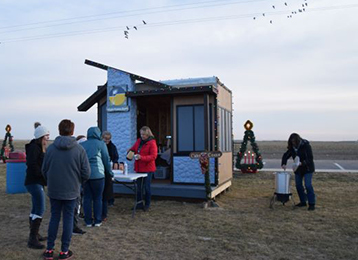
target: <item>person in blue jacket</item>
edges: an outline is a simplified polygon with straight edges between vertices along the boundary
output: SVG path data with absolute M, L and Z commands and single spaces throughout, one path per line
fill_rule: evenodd
M 110 160 L 108 152 L 106 145 L 101 138 L 101 130 L 97 127 L 90 127 L 87 132 L 87 141 L 81 143 L 85 150 L 90 163 L 91 170 L 91 174 L 90 178 L 84 185 L 84 200 L 83 204 L 84 214 L 84 219 L 87 227 L 91 227 L 93 226 L 97 227 L 101 226 L 102 222 L 102 197 L 104 189 L 105 183 L 105 173 L 109 174 L 113 176 L 113 173 L 111 169 Z M 92 213 L 92 206 L 93 208 L 93 216 Z
M 296 133 L 292 133 L 288 140 L 288 144 L 287 151 L 283 154 L 282 159 L 281 165 L 284 170 L 286 170 L 287 161 L 291 156 L 296 162 L 294 165 L 295 181 L 296 185 L 296 189 L 299 195 L 300 203 L 295 206 L 300 207 L 306 207 L 307 205 L 306 201 L 308 200 L 309 205 L 308 210 L 315 210 L 315 202 L 316 202 L 314 190 L 312 184 L 312 177 L 315 170 L 315 165 L 314 165 L 312 149 L 310 144 L 307 140 L 303 139 Z M 304 179 L 306 191 L 305 190 L 303 184 Z

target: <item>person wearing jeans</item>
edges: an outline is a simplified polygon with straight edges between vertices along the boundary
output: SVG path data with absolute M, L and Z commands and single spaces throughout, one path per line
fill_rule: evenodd
M 301 174 L 295 174 L 295 177 L 296 189 L 298 193 L 301 202 L 305 202 L 303 203 L 304 205 L 307 200 L 309 204 L 310 205 L 315 205 L 315 195 L 314 190 L 312 185 L 312 181 L 313 173 L 307 173 L 302 176 Z M 304 185 L 306 186 L 303 186 L 303 179 L 304 181 Z
M 77 199 L 69 200 L 59 200 L 50 198 L 51 210 L 51 217 L 49 225 L 48 236 L 48 241 L 47 248 L 53 249 L 55 245 L 55 242 L 59 227 L 59 223 L 61 219 L 61 213 L 63 213 L 63 230 L 61 242 L 62 243 L 61 248 L 61 252 L 68 252 L 72 235 L 73 229 L 74 212 Z
M 144 194 L 145 204 L 144 209 L 143 206 L 140 205 L 136 208 L 142 208 L 147 211 L 150 207 L 151 201 L 151 182 L 154 172 L 148 172 L 147 174 L 147 178 L 146 176 L 143 181 L 144 189 Z M 142 201 L 143 199 L 143 197 L 142 192 L 143 194 L 142 179 L 140 178 L 138 179 L 137 180 L 137 201 Z
M 48 197 L 50 198 L 51 210 L 51 215 L 48 230 L 47 248 L 43 254 L 44 259 L 48 260 L 52 260 L 54 252 L 55 242 L 61 218 L 61 212 L 63 217 L 63 228 L 61 242 L 61 251 L 59 254 L 59 259 L 68 259 L 72 257 L 73 253 L 69 250 L 73 229 L 74 214 L 76 202 L 80 195 L 81 184 L 88 180 L 90 176 L 90 165 L 85 151 L 82 146 L 77 143 L 75 138 L 72 136 L 74 132 L 74 123 L 67 119 L 63 119 L 58 126 L 60 134 L 48 148 L 43 162 L 42 171 L 48 186 Z
M 81 143 L 86 152 L 89 162 L 90 162 L 91 172 L 90 178 L 88 182 L 84 184 L 84 202 L 83 206 L 85 217 L 86 226 L 89 227 L 94 226 L 99 227 L 102 223 L 102 197 L 104 189 L 105 181 L 105 174 L 113 176 L 113 173 L 111 169 L 110 160 L 108 152 L 106 145 L 101 138 L 101 130 L 97 127 L 90 127 L 87 132 L 87 141 Z M 93 216 L 92 213 L 92 207 L 93 209 Z
M 46 182 L 42 174 L 41 169 L 43 163 L 43 159 L 45 154 L 49 137 L 49 131 L 39 123 L 35 122 L 35 130 L 34 134 L 35 138 L 30 143 L 25 145 L 26 153 L 26 164 L 27 166 L 25 182 L 25 186 L 27 190 L 31 195 L 32 207 L 29 217 L 30 233 L 28 241 L 28 247 L 34 249 L 43 249 L 45 246 L 38 241 L 44 241 L 47 239 L 39 234 L 39 231 L 45 209 L 45 201 L 44 186 L 46 186 Z
M 85 218 L 84 218 L 86 225 L 86 226 L 91 227 L 93 223 L 95 226 L 99 226 L 101 224 L 102 220 L 102 196 L 104 188 L 104 184 L 105 184 L 104 178 L 100 178 L 102 179 L 91 179 L 85 183 L 84 188 L 84 212 Z M 93 205 L 93 218 L 92 215 L 92 203 Z
M 141 136 L 129 150 L 134 151 L 135 155 L 134 154 L 135 161 L 134 166 L 134 170 L 138 173 L 147 173 L 148 175 L 143 182 L 145 189 L 145 205 L 141 204 L 137 204 L 136 208 L 143 209 L 145 211 L 149 210 L 151 203 L 151 182 L 152 176 L 156 169 L 155 161 L 157 156 L 158 149 L 153 134 L 148 126 L 143 126 L 140 130 L 140 136 Z M 142 191 L 141 180 L 137 180 L 138 189 L 137 198 L 138 202 L 142 200 Z
M 293 168 L 295 176 L 296 189 L 300 199 L 300 203 L 295 206 L 299 207 L 307 207 L 307 199 L 309 205 L 308 210 L 313 211 L 315 209 L 316 200 L 314 190 L 312 184 L 312 179 L 315 168 L 313 157 L 312 149 L 310 144 L 307 140 L 303 139 L 296 133 L 292 133 L 288 140 L 288 144 L 287 151 L 283 154 L 282 159 L 281 165 L 284 170 L 286 170 L 287 161 L 291 156 L 295 161 Z M 304 179 L 306 191 L 305 190 L 303 184 Z

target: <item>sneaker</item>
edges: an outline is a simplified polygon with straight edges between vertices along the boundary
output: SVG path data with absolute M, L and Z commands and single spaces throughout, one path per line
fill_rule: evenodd
M 94 224 L 95 227 L 99 227 L 103 224 L 101 223 L 103 222 Z
M 73 230 L 73 234 L 76 235 L 82 235 L 86 233 L 86 231 L 84 231 L 78 227 L 75 227 Z
M 86 227 L 93 227 L 93 224 L 86 224 Z
M 73 255 L 72 251 L 70 250 L 66 252 L 60 252 L 58 260 L 59 259 L 71 259 Z
M 308 205 L 305 203 L 299 202 L 301 203 L 296 204 L 295 207 L 305 207 Z
M 310 204 L 308 208 L 309 211 L 311 211 L 315 210 L 315 204 Z
M 43 254 L 43 258 L 46 260 L 53 260 L 53 250 L 45 250 Z

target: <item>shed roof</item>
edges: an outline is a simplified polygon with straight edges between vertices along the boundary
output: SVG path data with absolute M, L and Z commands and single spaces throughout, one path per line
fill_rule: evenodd
M 153 86 L 155 87 L 155 89 L 126 92 L 126 96 L 131 97 L 145 96 L 162 95 L 186 95 L 202 93 L 208 93 L 217 94 L 218 85 L 222 86 L 226 88 L 219 80 L 216 76 L 210 77 L 194 78 L 184 79 L 179 79 L 159 81 L 152 80 L 135 74 L 118 69 L 102 64 L 92 61 L 86 59 L 85 64 L 93 66 L 104 70 L 108 70 L 110 68 L 129 74 L 132 80 L 143 82 L 140 84 L 136 83 L 137 87 L 143 84 Z M 101 99 L 107 95 L 107 82 L 104 86 L 99 86 L 97 91 L 94 93 L 81 104 L 77 107 L 78 111 L 86 111 L 89 109 Z

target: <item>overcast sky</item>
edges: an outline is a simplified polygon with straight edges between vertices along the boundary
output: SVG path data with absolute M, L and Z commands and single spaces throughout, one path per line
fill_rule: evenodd
M 0 0 L 0 140 L 5 133 L 5 124 L 12 124 L 14 139 L 33 139 L 33 122 L 39 121 L 51 130 L 51 139 L 58 135 L 57 126 L 61 119 L 68 118 L 76 123 L 75 135 L 86 133 L 87 128 L 96 124 L 96 106 L 87 112 L 77 112 L 77 107 L 101 85 L 106 82 L 106 72 L 84 64 L 84 60 L 88 59 L 156 80 L 217 76 L 233 93 L 234 111 L 233 115 L 234 139 L 242 139 L 244 132 L 243 124 L 248 118 L 255 124 L 253 129 L 258 140 L 286 140 L 291 132 L 297 132 L 309 140 L 330 141 L 357 140 L 358 136 L 358 14 L 358 4 L 356 0 L 238 0 L 176 1 L 162 0 L 140 1 L 96 0 L 86 1 Z M 125 26 L 130 26 L 129 39 L 124 38 Z M 305 11 L 299 12 L 305 2 Z

